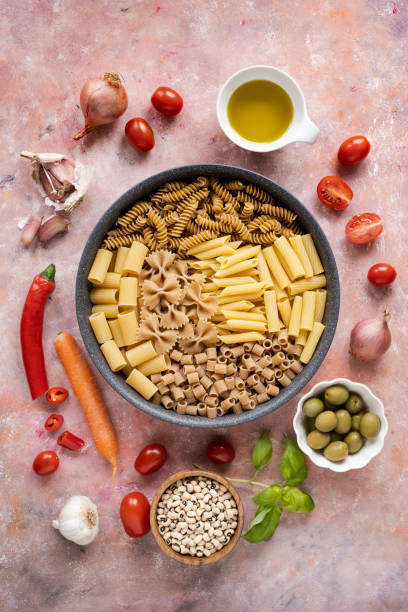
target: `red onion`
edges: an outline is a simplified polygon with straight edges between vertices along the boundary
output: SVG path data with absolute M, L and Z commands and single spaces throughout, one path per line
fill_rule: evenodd
M 351 333 L 350 340 L 350 353 L 357 359 L 364 361 L 370 360 L 378 358 L 387 351 L 391 344 L 391 334 L 388 326 L 388 322 L 390 318 L 390 312 L 387 307 L 381 317 L 364 319 L 355 325 Z
M 125 112 L 128 104 L 128 97 L 125 89 L 118 74 L 108 72 L 102 77 L 98 77 L 92 78 L 86 82 L 81 91 L 80 96 L 80 104 L 85 120 L 84 128 L 73 138 L 78 140 L 93 130 L 97 126 L 111 123 Z

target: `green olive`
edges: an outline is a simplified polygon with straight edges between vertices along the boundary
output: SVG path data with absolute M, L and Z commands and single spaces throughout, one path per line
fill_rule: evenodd
M 360 424 L 362 417 L 364 413 L 361 412 L 361 413 L 356 414 L 351 417 L 351 430 L 359 432 L 360 430 Z
M 315 424 L 315 418 L 306 417 L 306 429 L 308 433 L 316 429 Z
M 331 431 L 336 428 L 337 423 L 337 419 L 336 414 L 332 411 L 326 410 L 319 414 L 316 418 L 316 427 L 319 431 L 323 432 L 327 432 Z
M 348 451 L 350 454 L 358 452 L 362 447 L 363 445 L 363 439 L 360 433 L 356 431 L 352 431 L 344 438 L 344 442 L 346 443 L 348 447 Z
M 381 427 L 381 423 L 379 418 L 375 413 L 366 412 L 362 417 L 360 423 L 360 432 L 364 437 L 369 439 L 374 438 L 378 435 Z
M 343 460 L 348 454 L 348 447 L 346 443 L 340 441 L 336 441 L 330 443 L 324 450 L 324 454 L 326 458 L 330 460 L 335 462 Z
M 324 401 L 324 409 L 327 410 L 335 411 L 340 407 L 333 404 L 331 404 L 325 400 Z
M 363 403 L 362 399 L 359 395 L 355 393 L 351 393 L 346 403 L 346 409 L 352 414 L 356 414 L 362 410 L 363 408 Z
M 304 414 L 308 417 L 315 417 L 324 410 L 324 405 L 322 400 L 316 397 L 313 397 L 306 400 L 303 405 L 303 410 Z
M 307 442 L 310 447 L 315 450 L 322 449 L 328 445 L 330 441 L 330 435 L 326 433 L 323 433 L 317 430 L 313 430 L 315 431 L 310 432 L 307 438 Z
M 349 398 L 349 392 L 344 386 L 340 385 L 334 385 L 329 387 L 325 390 L 324 397 L 326 401 L 330 404 L 337 406 L 341 405 L 347 402 Z
M 330 434 L 330 440 L 331 442 L 336 441 L 343 441 L 343 436 L 338 433 L 332 431 Z
M 351 425 L 351 417 L 348 411 L 344 409 L 336 410 L 337 424 L 335 431 L 339 434 L 346 434 L 350 431 Z

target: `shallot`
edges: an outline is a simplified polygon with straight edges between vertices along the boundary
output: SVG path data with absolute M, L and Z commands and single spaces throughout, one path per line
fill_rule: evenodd
M 83 87 L 80 94 L 80 101 L 81 109 L 85 119 L 85 124 L 83 129 L 74 136 L 74 140 L 78 140 L 92 131 L 97 126 L 111 123 L 122 115 L 126 110 L 128 103 L 128 97 L 125 89 L 118 74 L 110 72 L 106 72 L 104 76 L 92 78 L 87 81 Z
M 388 322 L 390 318 L 390 312 L 387 307 L 382 316 L 365 319 L 356 324 L 351 332 L 350 341 L 350 353 L 358 360 L 366 361 L 378 358 L 389 349 L 391 342 L 391 334 L 388 326 Z

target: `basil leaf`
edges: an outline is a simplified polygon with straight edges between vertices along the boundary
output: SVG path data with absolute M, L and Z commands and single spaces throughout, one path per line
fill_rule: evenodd
M 314 506 L 314 502 L 310 496 L 299 489 L 295 487 L 289 486 L 285 486 L 282 490 L 281 502 L 285 508 L 293 512 L 300 513 L 307 513 L 313 510 Z
M 286 438 L 286 447 L 281 460 L 281 472 L 283 477 L 289 485 L 295 486 L 303 482 L 307 476 L 307 466 L 306 466 L 304 454 L 295 442 L 288 438 Z
M 262 468 L 266 466 L 269 462 L 272 456 L 272 445 L 267 433 L 263 432 L 260 437 L 255 446 L 253 450 L 252 457 L 252 461 L 254 468 L 258 471 Z
M 258 494 L 251 499 L 256 504 L 260 506 L 267 506 L 269 507 L 274 506 L 281 496 L 281 487 L 275 484 L 266 488 Z
M 272 537 L 278 525 L 280 516 L 283 510 L 277 505 L 273 506 L 275 507 L 263 509 L 254 519 L 246 532 L 242 537 L 247 541 L 251 543 L 256 543 L 268 539 Z M 262 517 L 260 521 L 256 520 Z

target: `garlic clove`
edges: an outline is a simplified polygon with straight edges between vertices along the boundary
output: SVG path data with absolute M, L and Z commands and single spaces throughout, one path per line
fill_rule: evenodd
M 39 229 L 38 235 L 40 242 L 47 242 L 56 235 L 67 230 L 69 225 L 69 220 L 65 217 L 58 214 L 54 214 L 46 219 L 41 225 Z
M 37 234 L 41 225 L 42 218 L 37 217 L 35 218 L 30 218 L 23 228 L 21 236 L 21 241 L 24 246 L 29 246 L 32 242 Z
M 79 545 L 86 545 L 92 542 L 98 533 L 99 527 L 99 519 L 96 505 L 86 496 L 72 496 L 65 504 L 59 515 L 58 519 L 52 521 L 52 525 L 56 529 L 67 539 Z
M 66 157 L 62 154 L 50 153 L 34 153 L 27 151 L 20 152 L 20 156 L 29 159 L 33 161 L 37 161 L 42 164 L 43 163 L 53 163 L 62 161 Z

